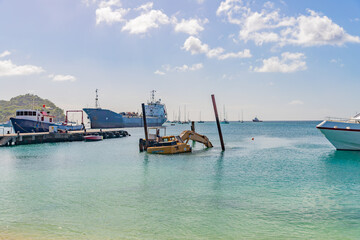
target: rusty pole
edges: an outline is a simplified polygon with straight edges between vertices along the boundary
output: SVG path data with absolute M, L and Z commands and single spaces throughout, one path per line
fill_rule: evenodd
M 147 125 L 146 116 L 145 109 L 145 105 L 146 104 L 142 103 L 142 111 L 143 117 L 144 129 L 145 135 L 146 145 L 146 149 L 148 145 L 148 132 Z
M 212 97 L 212 101 L 215 115 L 218 131 L 221 145 L 222 149 L 222 151 L 225 151 L 225 147 L 222 134 L 220 123 L 218 115 L 216 103 L 214 94 L 212 94 L 211 97 Z

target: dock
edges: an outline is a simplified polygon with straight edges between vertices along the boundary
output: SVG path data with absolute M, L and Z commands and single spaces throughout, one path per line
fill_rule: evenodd
M 129 136 L 131 135 L 128 132 L 120 129 L 85 129 L 87 130 L 74 131 L 70 131 L 62 133 L 58 132 L 50 132 L 30 133 L 26 133 L 8 134 L 0 135 L 0 147 L 19 145 L 35 144 L 46 143 L 63 142 L 84 141 L 84 136 L 89 135 L 101 135 L 104 139 L 113 138 L 119 138 Z

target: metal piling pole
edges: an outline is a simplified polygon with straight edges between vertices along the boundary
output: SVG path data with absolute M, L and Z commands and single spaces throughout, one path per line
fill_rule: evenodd
M 145 136 L 146 144 L 145 148 L 149 147 L 148 146 L 148 132 L 147 125 L 146 116 L 145 109 L 145 105 L 146 104 L 142 103 L 142 112 L 143 118 L 144 128 Z
M 219 136 L 222 149 L 222 151 L 225 151 L 225 147 L 222 134 L 220 123 L 218 115 L 216 103 L 214 94 L 211 95 L 214 111 L 216 120 Z

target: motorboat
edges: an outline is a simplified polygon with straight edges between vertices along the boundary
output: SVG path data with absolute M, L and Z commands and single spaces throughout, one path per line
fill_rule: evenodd
M 84 137 L 85 141 L 99 141 L 103 140 L 103 136 L 99 135 L 87 135 L 85 136 Z
M 337 150 L 360 150 L 360 114 L 357 115 L 349 119 L 331 119 L 325 120 L 316 126 L 320 131 Z

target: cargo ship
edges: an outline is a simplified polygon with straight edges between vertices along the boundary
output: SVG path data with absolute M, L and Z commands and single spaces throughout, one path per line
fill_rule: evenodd
M 96 89 L 95 108 L 84 108 L 83 110 L 88 116 L 90 123 L 91 128 L 120 128 L 143 127 L 143 122 L 142 115 L 138 113 L 132 112 L 123 112 L 117 113 L 113 111 L 106 109 L 100 108 L 98 101 L 98 92 Z M 146 117 L 147 121 L 147 125 L 150 127 L 162 126 L 167 120 L 167 114 L 165 105 L 161 103 L 161 99 L 155 100 L 155 89 L 151 93 L 151 99 L 145 106 Z

